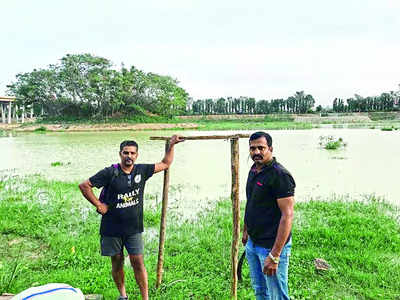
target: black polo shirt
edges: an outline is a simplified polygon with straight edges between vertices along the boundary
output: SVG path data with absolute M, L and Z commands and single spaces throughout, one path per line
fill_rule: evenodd
M 145 184 L 146 180 L 153 175 L 155 166 L 154 164 L 135 164 L 133 169 L 130 174 L 124 173 L 118 164 L 118 176 L 114 176 L 114 166 L 107 167 L 88 179 L 92 185 L 98 188 L 108 185 L 104 200 L 109 206 L 108 212 L 102 216 L 100 230 L 100 234 L 104 236 L 118 237 L 143 232 L 143 199 Z
M 266 248 L 272 248 L 276 238 L 281 216 L 281 212 L 276 199 L 294 196 L 295 182 L 292 176 L 274 157 L 271 163 L 268 164 L 257 174 L 254 164 L 249 172 L 246 188 L 246 192 L 247 200 L 244 220 L 247 227 L 247 231 L 250 237 L 255 244 Z M 291 238 L 291 232 L 288 239 Z

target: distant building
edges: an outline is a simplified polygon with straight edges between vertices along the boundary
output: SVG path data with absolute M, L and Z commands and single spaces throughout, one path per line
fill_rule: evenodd
M 1 98 L 0 96 L 0 111 L 2 122 L 2 123 L 6 123 L 6 118 L 9 125 L 11 123 L 12 107 L 12 102 L 16 101 L 15 100 L 15 97 L 2 96 Z

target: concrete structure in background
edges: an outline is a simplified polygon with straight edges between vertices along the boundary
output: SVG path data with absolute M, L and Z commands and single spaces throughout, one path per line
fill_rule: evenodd
M 6 123 L 6 114 L 7 116 L 7 123 L 10 124 L 11 124 L 12 106 L 12 102 L 16 101 L 15 100 L 15 97 L 0 97 L 0 102 L 2 121 L 4 123 Z
M 1 122 L 11 124 L 12 118 L 13 120 L 14 118 L 17 123 L 19 122 L 24 123 L 27 116 L 26 108 L 24 105 L 19 107 L 19 106 L 15 104 L 12 103 L 16 101 L 16 97 L 2 96 L 0 98 L 0 108 Z M 33 112 L 33 105 L 30 105 L 30 109 L 29 116 L 31 118 L 33 118 L 34 113 Z

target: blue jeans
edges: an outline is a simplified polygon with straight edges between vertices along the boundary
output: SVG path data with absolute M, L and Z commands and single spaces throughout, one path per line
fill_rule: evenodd
M 275 300 L 290 299 L 288 293 L 288 273 L 289 259 L 291 251 L 292 243 L 291 239 L 283 248 L 280 256 L 280 260 L 276 275 L 272 276 L 268 276 L 263 273 L 264 262 L 266 258 L 271 250 L 255 245 L 249 236 L 249 238 L 245 248 L 246 250 L 246 257 L 249 263 L 250 275 L 253 288 L 255 292 L 256 300 Z

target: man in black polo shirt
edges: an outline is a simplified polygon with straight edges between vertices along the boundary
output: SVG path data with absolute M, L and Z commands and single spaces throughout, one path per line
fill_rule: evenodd
M 276 300 L 289 299 L 288 292 L 288 269 L 291 246 L 291 231 L 293 214 L 295 181 L 291 175 L 272 155 L 273 148 L 271 136 L 264 132 L 256 132 L 251 135 L 249 141 L 250 155 L 254 163 L 249 172 L 246 188 L 247 201 L 246 206 L 242 241 L 246 249 L 246 256 L 249 264 L 251 280 L 257 300 L 266 299 Z
M 138 144 L 134 141 L 125 141 L 121 143 L 119 152 L 121 163 L 105 168 L 79 185 L 81 191 L 85 198 L 93 204 L 102 216 L 100 229 L 101 241 L 101 251 L 103 256 L 110 256 L 112 265 L 112 276 L 120 294 L 119 300 L 128 299 L 126 292 L 123 267 L 124 263 L 123 246 L 127 249 L 136 280 L 143 299 L 148 299 L 148 284 L 147 273 L 143 260 L 143 243 L 141 235 L 143 231 L 143 198 L 145 183 L 153 174 L 168 169 L 173 160 L 174 152 L 174 145 L 184 140 L 180 137 L 175 135 L 170 138 L 170 145 L 161 162 L 154 164 L 135 164 L 138 154 Z M 93 194 L 92 187 L 103 188 L 104 197 L 100 197 L 101 201 Z

